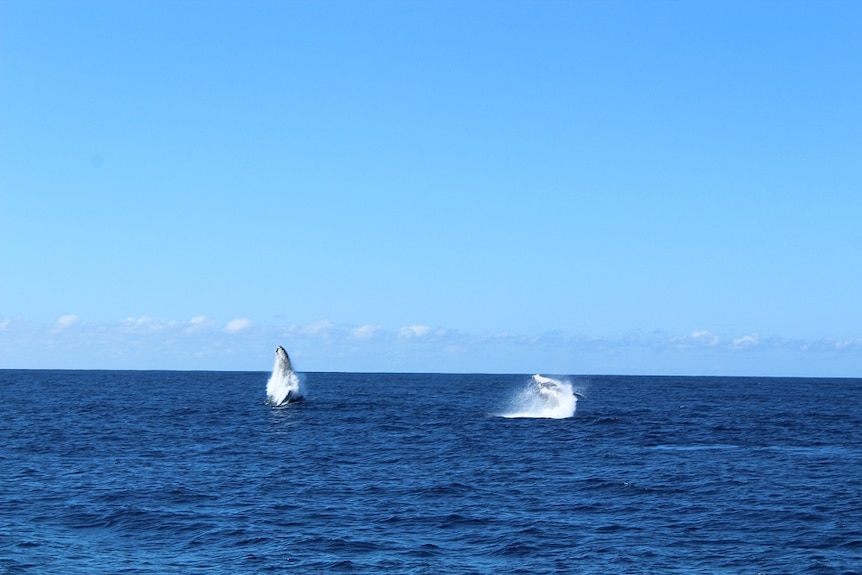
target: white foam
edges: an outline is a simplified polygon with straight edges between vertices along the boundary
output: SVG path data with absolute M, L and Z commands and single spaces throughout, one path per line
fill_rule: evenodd
M 297 399 L 303 397 L 304 391 L 301 379 L 293 370 L 288 368 L 289 363 L 287 363 L 276 353 L 275 364 L 271 375 L 267 383 L 267 403 L 276 406 L 286 403 L 290 394 L 291 399 Z
M 526 386 L 518 392 L 511 402 L 509 409 L 498 415 L 508 418 L 547 418 L 560 419 L 572 417 L 576 411 L 577 398 L 571 384 L 567 381 L 551 378 L 536 374 L 531 378 Z

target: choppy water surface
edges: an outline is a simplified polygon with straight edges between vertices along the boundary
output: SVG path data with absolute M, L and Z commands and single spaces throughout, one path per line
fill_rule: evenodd
M 573 401 L 571 417 L 550 414 L 529 397 L 530 375 L 302 374 L 306 400 L 276 409 L 265 404 L 268 373 L 65 371 L 0 371 L 0 572 L 44 574 L 109 573 L 331 573 L 858 573 L 862 568 L 862 380 L 615 377 L 554 377 L 585 397 Z

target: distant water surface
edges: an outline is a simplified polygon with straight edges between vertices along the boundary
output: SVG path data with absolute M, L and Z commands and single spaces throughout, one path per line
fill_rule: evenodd
M 573 376 L 559 377 L 582 395 L 571 418 L 503 417 L 524 410 L 516 403 L 531 379 L 528 375 L 476 375 L 305 373 L 306 400 L 276 409 L 264 404 L 268 373 L 204 372 L 45 371 L 0 370 L 0 572 L 13 574 L 320 573 L 734 573 L 850 574 L 862 571 L 862 379 L 828 379 Z

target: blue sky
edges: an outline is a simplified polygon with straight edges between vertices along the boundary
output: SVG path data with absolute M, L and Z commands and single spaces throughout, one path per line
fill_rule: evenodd
M 862 376 L 862 65 L 861 6 L 851 2 L 253 1 L 79 1 L 5 0 L 0 12 L 0 368 L 269 369 L 275 345 L 285 345 L 300 370 L 712 374 Z

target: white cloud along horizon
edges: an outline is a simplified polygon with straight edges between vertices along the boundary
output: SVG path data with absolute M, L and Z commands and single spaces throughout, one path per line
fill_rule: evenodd
M 470 333 L 449 328 L 419 324 L 389 328 L 374 324 L 350 325 L 321 320 L 305 324 L 263 324 L 240 316 L 224 323 L 201 315 L 183 321 L 140 316 L 112 323 L 90 322 L 76 314 L 65 314 L 48 324 L 0 316 L 0 368 L 143 369 L 190 369 L 240 371 L 267 369 L 275 345 L 285 345 L 298 365 L 309 371 L 401 371 L 513 373 L 544 372 L 548 373 L 734 375 L 792 375 L 856 377 L 862 373 L 862 337 L 839 337 L 810 340 L 747 333 L 729 334 L 700 329 L 679 336 L 659 330 L 630 332 L 611 336 L 552 331 L 532 334 Z

